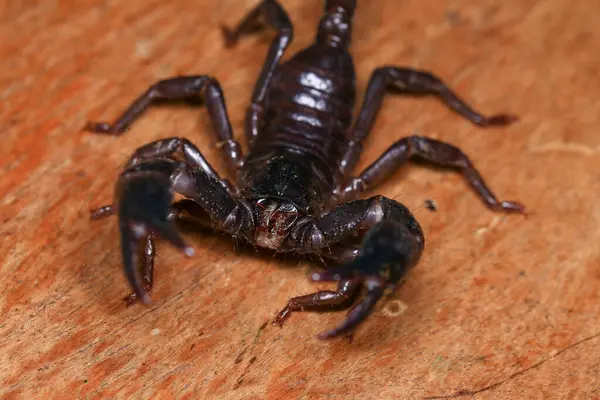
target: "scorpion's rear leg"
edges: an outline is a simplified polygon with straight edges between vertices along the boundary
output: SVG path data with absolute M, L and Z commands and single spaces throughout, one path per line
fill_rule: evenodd
M 240 36 L 248 34 L 264 26 L 269 26 L 277 31 L 277 35 L 272 42 L 267 56 L 264 62 L 262 71 L 255 85 L 250 105 L 247 110 L 246 121 L 246 131 L 247 141 L 251 144 L 259 132 L 264 112 L 263 105 L 267 92 L 275 70 L 293 37 L 293 27 L 286 12 L 276 0 L 264 0 L 245 16 L 236 28 L 232 30 L 224 26 L 221 27 L 227 47 L 235 45 Z
M 497 114 L 486 117 L 478 112 L 458 97 L 451 88 L 439 78 L 428 72 L 412 69 L 387 66 L 375 69 L 369 81 L 361 109 L 350 134 L 351 140 L 348 145 L 341 170 L 345 173 L 351 173 L 357 161 L 361 151 L 361 143 L 370 133 L 388 88 L 394 88 L 406 93 L 421 94 L 432 94 L 438 96 L 449 107 L 473 123 L 482 126 L 496 126 L 507 125 L 517 120 L 516 116 L 505 114 Z
M 348 335 L 370 315 L 375 305 L 387 289 L 393 290 L 407 272 L 419 259 L 425 243 L 420 226 L 406 207 L 399 203 L 381 196 L 377 196 L 366 200 L 359 200 L 341 205 L 315 223 L 310 234 L 302 235 L 304 239 L 301 244 L 306 251 L 312 250 L 327 257 L 325 249 L 330 246 L 340 246 L 350 239 L 353 234 L 367 231 L 358 254 L 354 259 L 340 266 L 330 268 L 323 272 L 314 273 L 311 278 L 316 281 L 339 281 L 337 291 L 323 291 L 290 299 L 287 305 L 275 318 L 274 323 L 281 325 L 293 311 L 302 311 L 306 310 L 321 311 L 350 307 L 358 290 L 362 285 L 366 290 L 366 296 L 350 310 L 347 317 L 338 327 L 320 334 L 319 338 L 323 339 L 341 335 Z M 347 252 L 340 252 L 340 257 L 345 260 L 354 251 L 350 248 Z
M 112 123 L 100 122 L 88 122 L 85 129 L 92 132 L 119 135 L 125 132 L 131 123 L 156 100 L 160 99 L 171 100 L 181 99 L 202 98 L 207 107 L 214 130 L 219 141 L 218 145 L 224 154 L 230 168 L 235 169 L 241 165 L 242 161 L 241 147 L 238 142 L 234 140 L 222 90 L 217 80 L 208 75 L 178 77 L 164 80 L 153 85 L 129 106 L 125 112 Z
M 501 211 L 524 213 L 525 207 L 517 202 L 499 201 L 486 184 L 483 178 L 468 158 L 460 149 L 441 141 L 419 136 L 411 136 L 398 140 L 372 164 L 363 171 L 357 178 L 353 178 L 348 184 L 337 192 L 338 201 L 342 201 L 355 198 L 358 194 L 372 188 L 402 164 L 412 157 L 417 156 L 437 165 L 459 169 L 462 174 L 489 208 Z

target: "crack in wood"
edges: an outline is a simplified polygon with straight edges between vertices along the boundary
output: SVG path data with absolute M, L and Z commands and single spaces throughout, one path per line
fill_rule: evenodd
M 423 400 L 447 399 L 471 396 L 487 391 L 492 390 L 517 377 L 522 375 L 531 370 L 539 367 L 549 361 L 555 358 L 561 354 L 573 348 L 600 336 L 600 332 L 573 343 L 556 352 L 542 360 L 522 370 L 518 371 L 499 381 L 476 390 L 460 390 L 454 394 L 446 395 L 440 395 L 424 397 Z

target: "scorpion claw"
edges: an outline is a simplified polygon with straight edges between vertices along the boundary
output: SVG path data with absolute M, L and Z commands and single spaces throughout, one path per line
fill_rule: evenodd
M 351 342 L 353 339 L 353 335 L 355 328 L 365 320 L 371 313 L 375 305 L 384 294 L 384 287 L 378 279 L 368 280 L 365 283 L 368 289 L 366 295 L 363 300 L 354 307 L 351 310 L 344 321 L 336 327 L 328 331 L 323 332 L 317 335 L 317 338 L 323 340 L 339 336 L 345 334 Z
M 193 249 L 186 244 L 177 230 L 174 223 L 169 217 L 173 195 L 172 185 L 168 176 L 156 171 L 134 171 L 130 174 L 125 173 L 119 182 L 117 195 L 119 199 L 118 210 L 122 233 L 126 230 L 131 231 L 136 239 L 140 239 L 150 234 L 155 234 L 164 240 L 168 241 L 188 255 L 193 255 Z
M 156 172 L 142 171 L 133 171 L 122 175 L 117 191 L 119 220 L 120 224 L 122 251 L 125 275 L 137 299 L 147 305 L 151 304 L 151 300 L 142 282 L 139 269 L 141 252 L 140 247 L 141 241 L 150 235 L 154 235 L 169 242 L 189 256 L 194 255 L 194 249 L 185 242 L 177 230 L 173 221 L 169 219 L 173 194 L 169 178 L 162 174 Z
M 129 307 L 136 303 L 138 297 L 136 293 L 131 293 L 131 294 L 123 298 L 123 302 L 125 303 L 125 307 Z M 149 290 L 149 289 L 145 287 L 144 289 L 146 292 L 146 294 Z M 147 304 L 149 303 L 144 303 Z
M 133 294 L 127 302 L 129 304 L 133 303 L 133 300 L 138 299 L 143 303 L 147 305 L 151 305 L 151 300 L 140 275 L 139 269 L 140 261 L 139 257 L 141 240 L 148 235 L 150 231 L 157 236 L 169 242 L 181 250 L 188 256 L 194 255 L 194 249 L 185 243 L 170 221 L 163 224 L 155 224 L 151 226 L 141 223 L 124 222 L 121 224 L 122 252 L 123 257 L 125 274 L 130 285 L 133 290 Z
M 400 280 L 419 257 L 422 247 L 421 240 L 414 238 L 406 226 L 391 220 L 384 220 L 371 229 L 365 237 L 360 255 L 352 261 L 344 265 L 313 273 L 310 278 L 314 281 L 336 281 L 347 282 L 353 285 L 361 285 L 366 289 L 366 293 L 362 300 L 349 311 L 345 320 L 339 325 L 331 330 L 320 333 L 317 337 L 322 340 L 344 335 L 352 337 L 354 331 L 373 311 L 374 307 L 384 294 L 386 289 L 394 288 Z
M 134 293 L 135 298 L 140 300 L 144 305 L 151 305 L 151 300 L 145 288 L 143 287 L 142 280 L 139 269 L 140 262 L 139 257 L 140 252 L 139 245 L 141 237 L 139 229 L 135 229 L 126 223 L 121 225 L 121 241 L 125 275 Z

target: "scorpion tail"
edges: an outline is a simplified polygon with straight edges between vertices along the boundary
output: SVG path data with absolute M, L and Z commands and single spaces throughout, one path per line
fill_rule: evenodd
M 356 6 L 356 0 L 326 0 L 324 14 L 320 22 L 316 39 L 317 43 L 332 47 L 348 49 L 351 41 L 352 20 Z

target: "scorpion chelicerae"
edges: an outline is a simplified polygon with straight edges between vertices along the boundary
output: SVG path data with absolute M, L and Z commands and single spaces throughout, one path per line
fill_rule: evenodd
M 280 252 L 314 255 L 332 265 L 310 275 L 313 281 L 337 281 L 337 289 L 292 298 L 272 322 L 281 325 L 293 311 L 351 309 L 340 326 L 320 334 L 320 339 L 350 334 L 366 319 L 386 290 L 393 290 L 419 259 L 425 245 L 421 227 L 407 207 L 389 198 L 379 195 L 364 199 L 357 199 L 412 157 L 418 157 L 437 165 L 458 169 L 490 209 L 524 213 L 524 207 L 516 202 L 499 201 L 465 154 L 451 144 L 420 136 L 411 136 L 398 140 L 373 163 L 358 175 L 352 174 L 387 90 L 436 95 L 449 107 L 478 126 L 507 125 L 517 119 L 509 115 L 483 116 L 464 102 L 441 80 L 428 72 L 393 66 L 378 67 L 371 75 L 362 106 L 353 125 L 352 118 L 355 101 L 355 71 L 349 50 L 356 0 L 327 0 L 314 43 L 282 63 L 282 58 L 292 39 L 293 29 L 287 13 L 276 0 L 264 0 L 232 30 L 222 27 L 226 45 L 233 46 L 240 37 L 264 25 L 273 28 L 277 34 L 270 47 L 246 113 L 245 133 L 250 152 L 244 157 L 240 144 L 234 139 L 221 87 L 216 79 L 208 75 L 186 76 L 163 80 L 153 85 L 142 95 L 113 123 L 88 123 L 86 129 L 93 132 L 120 135 L 154 100 L 201 98 L 206 106 L 218 141 L 217 145 L 236 180 L 235 186 L 220 177 L 195 145 L 185 138 L 175 137 L 159 140 L 138 148 L 131 157 L 116 186 L 114 203 L 92 211 L 92 219 L 118 213 L 124 269 L 133 292 L 128 298 L 129 305 L 137 299 L 148 305 L 152 285 L 156 237 L 169 241 L 190 256 L 194 253 L 178 232 L 175 221 L 185 219 L 224 232 L 258 246 Z M 174 202 L 174 193 L 182 194 L 186 199 Z

